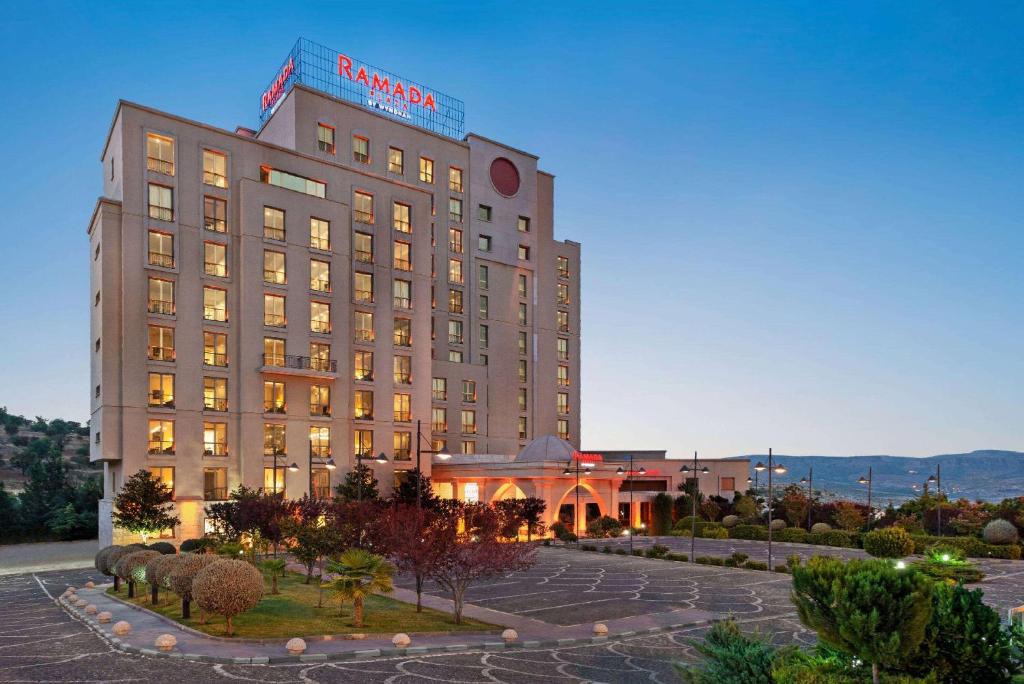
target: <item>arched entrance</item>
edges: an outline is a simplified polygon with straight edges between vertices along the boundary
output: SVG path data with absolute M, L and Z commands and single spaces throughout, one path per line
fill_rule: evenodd
M 491 498 L 491 502 L 508 499 L 523 499 L 528 498 L 526 494 L 515 482 L 507 482 L 500 486 Z
M 581 536 L 585 534 L 587 524 L 592 520 L 607 514 L 609 503 L 605 502 L 591 484 L 584 482 L 579 482 L 579 506 L 585 515 L 578 515 L 576 509 L 576 494 L 577 486 L 575 481 L 557 502 L 552 511 L 551 522 L 566 518 L 566 524 L 573 528 L 577 535 Z

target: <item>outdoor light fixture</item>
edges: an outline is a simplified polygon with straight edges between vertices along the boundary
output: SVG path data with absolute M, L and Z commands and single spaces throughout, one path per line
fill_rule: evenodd
M 294 462 L 288 466 L 288 470 L 292 472 L 296 472 L 300 469 L 296 462 L 295 464 Z
M 858 480 L 859 484 L 867 486 L 867 517 L 866 528 L 870 529 L 872 513 L 871 500 L 873 480 L 873 468 L 869 467 L 868 474 L 866 478 L 862 476 Z
M 943 553 L 940 557 L 941 561 L 944 562 L 949 562 L 951 559 L 951 555 L 948 553 Z
M 642 475 L 646 475 L 647 471 L 646 471 L 645 467 L 641 466 L 637 471 L 637 474 Z
M 452 455 L 449 453 L 437 453 L 437 458 L 443 461 L 446 461 L 450 459 Z
M 572 471 L 571 470 L 568 466 L 566 466 L 562 474 L 565 475 L 570 475 Z
M 382 452 L 380 453 L 379 453 L 375 460 L 376 463 L 380 464 L 384 464 L 388 462 L 388 460 L 383 452 Z
M 773 450 L 769 447 L 768 459 L 768 463 L 766 467 L 761 461 L 755 467 L 755 472 L 768 469 L 768 494 L 767 498 L 768 520 L 768 571 L 773 570 L 772 559 L 773 529 L 772 531 L 773 511 L 773 482 L 772 473 L 783 474 L 787 472 L 786 466 L 774 461 Z
M 899 560 L 895 562 L 895 568 L 901 570 L 906 568 L 906 564 L 903 560 Z
M 619 466 L 616 471 L 616 475 L 621 475 L 625 474 L 626 471 L 624 470 L 622 466 Z
M 333 470 L 336 469 L 336 464 L 334 460 L 333 459 L 329 459 L 325 462 L 324 466 L 329 470 Z
M 865 477 L 863 476 L 858 479 L 859 484 L 864 485 L 868 484 L 869 480 Z
M 763 463 L 759 461 L 754 467 L 755 471 L 760 472 L 764 472 L 767 468 Z

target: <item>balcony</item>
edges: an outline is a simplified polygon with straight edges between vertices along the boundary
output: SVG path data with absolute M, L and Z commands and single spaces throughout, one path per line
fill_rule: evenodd
M 284 375 L 333 379 L 337 377 L 337 361 L 333 359 L 291 355 L 263 354 L 262 359 L 262 365 L 259 370 L 264 374 Z
M 224 501 L 228 499 L 228 491 L 226 487 L 216 487 L 218 488 L 206 489 L 204 491 L 204 501 Z

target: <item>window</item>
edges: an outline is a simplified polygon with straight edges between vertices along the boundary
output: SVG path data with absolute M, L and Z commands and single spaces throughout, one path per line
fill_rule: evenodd
M 204 149 L 203 152 L 203 183 L 221 188 L 227 188 L 226 169 L 226 156 L 220 153 Z
M 221 333 L 204 331 L 204 365 L 223 367 L 228 366 L 226 348 L 226 342 L 227 334 Z
M 528 376 L 528 372 L 527 361 L 522 359 L 518 361 L 518 381 L 522 383 L 527 382 Z
M 409 205 L 397 202 L 393 202 L 393 229 L 407 234 L 411 232 L 411 208 Z
M 330 392 L 330 387 L 327 385 L 311 384 L 310 389 L 310 416 L 331 417 Z
M 464 410 L 461 411 L 461 432 L 465 434 L 474 434 L 477 432 L 476 421 L 476 410 Z
M 227 424 L 220 422 L 203 422 L 203 430 L 204 456 L 227 456 Z
M 174 421 L 170 420 L 148 420 L 148 454 L 161 454 L 174 455 Z
M 153 183 L 148 183 L 148 216 L 151 218 L 166 221 L 173 221 L 174 216 L 173 211 L 173 189 L 169 187 L 164 186 Z
M 721 477 L 720 480 L 719 489 L 725 491 L 731 491 L 735 490 L 735 477 Z
M 397 422 L 411 422 L 411 395 L 404 393 L 394 393 L 393 398 L 393 419 Z
M 447 432 L 448 428 L 447 423 L 447 410 L 444 408 L 433 407 L 432 410 L 432 432 Z
M 373 196 L 368 193 L 356 191 L 354 194 L 354 203 L 353 207 L 354 213 L 354 220 L 358 222 L 370 224 L 374 223 Z
M 569 386 L 568 366 L 560 365 L 557 368 L 557 380 L 556 384 L 559 386 Z
M 466 403 L 475 403 L 477 399 L 476 386 L 476 382 L 471 380 L 462 380 L 462 401 Z
M 407 347 L 411 346 L 411 319 L 395 317 L 393 325 L 393 344 L 396 346 Z
M 369 144 L 369 140 L 364 137 L 353 135 L 352 140 L 353 161 L 364 164 L 370 164 Z
M 455 228 L 449 228 L 449 251 L 461 254 L 463 250 L 462 231 Z
M 557 331 L 560 332 L 569 332 L 569 317 L 568 312 L 562 311 L 556 311 Z
M 264 381 L 264 387 L 263 410 L 265 413 L 286 414 L 285 387 L 284 382 L 275 381 Z
M 373 430 L 358 429 L 354 431 L 354 455 L 365 457 L 372 456 L 373 448 Z
M 478 207 L 478 219 L 485 221 L 491 221 L 493 212 L 492 207 L 486 205 L 480 204 Z
M 448 359 L 450 363 L 456 363 L 460 364 L 463 363 L 463 352 L 460 350 L 453 349 L 448 351 Z
M 354 353 L 354 379 L 358 381 L 373 381 L 373 352 L 356 350 Z
M 478 238 L 478 249 L 484 252 L 488 252 L 492 251 L 492 240 L 491 236 L 485 235 L 479 235 Z
M 318 122 L 317 127 L 318 150 L 331 154 L 335 154 L 335 131 L 334 127 Z
M 264 238 L 280 241 L 284 241 L 286 232 L 285 215 L 284 211 L 276 208 L 264 206 Z
M 223 378 L 203 377 L 203 386 L 204 410 L 219 411 L 227 411 L 227 379 Z
M 174 375 L 169 373 L 148 373 L 149 386 L 148 399 L 148 406 L 153 407 L 174 408 L 175 404 L 174 397 Z
M 225 200 L 216 197 L 204 196 L 204 229 L 212 231 L 222 233 L 226 232 L 226 217 L 227 205 Z
M 488 347 L 489 339 L 489 326 L 485 325 L 480 325 L 480 329 L 479 342 L 481 348 L 485 349 Z
M 412 271 L 411 256 L 411 247 L 409 243 L 399 241 L 395 241 L 393 248 L 393 268 L 397 270 L 408 271 Z
M 174 141 L 170 138 L 165 137 L 154 134 L 147 134 L 147 170 L 172 176 L 174 175 Z
M 373 238 L 371 235 L 359 232 L 354 232 L 354 247 L 355 261 L 363 263 L 373 263 Z
M 330 225 L 329 221 L 313 217 L 310 218 L 310 247 L 316 249 L 326 251 L 330 251 Z
M 489 271 L 488 266 L 484 265 L 479 265 L 478 274 L 478 284 L 481 289 L 488 289 L 489 283 Z
M 420 157 L 419 162 L 419 180 L 428 183 L 433 183 L 434 179 L 434 165 L 433 160 L 425 157 Z
M 285 486 L 286 482 L 285 474 L 286 470 L 285 466 L 275 466 L 271 467 L 264 466 L 264 490 L 268 492 L 281 493 L 285 496 L 286 490 Z
M 458 259 L 449 259 L 448 268 L 448 279 L 450 283 L 461 284 L 464 282 L 462 268 L 462 261 Z
M 449 313 L 462 314 L 463 312 L 463 294 L 461 290 L 451 289 L 449 291 L 448 306 Z
M 361 272 L 354 272 L 353 276 L 354 280 L 354 285 L 355 301 L 362 303 L 373 303 L 374 299 L 373 292 L 373 274 Z
M 519 416 L 518 419 L 518 439 L 528 439 L 528 424 L 526 416 Z
M 393 357 L 393 378 L 395 384 L 411 384 L 411 373 L 412 361 L 411 357 L 397 355 Z
M 450 320 L 448 323 L 448 338 L 449 344 L 463 344 L 463 325 L 462 321 L 456 320 Z
M 148 352 L 147 356 L 151 360 L 168 361 L 174 361 L 175 357 L 174 338 L 174 329 L 169 327 L 154 325 L 148 326 Z
M 276 456 L 286 455 L 286 428 L 284 424 L 268 423 L 264 423 L 264 456 Z
M 518 231 L 526 233 L 530 231 L 530 219 L 527 217 L 519 216 L 517 222 L 517 227 Z
M 411 308 L 411 281 L 398 279 L 394 279 L 393 284 L 393 307 L 401 309 L 407 309 Z
M 440 439 L 431 440 L 431 448 L 435 451 L 439 453 L 447 453 L 447 445 L 446 440 Z M 441 497 L 444 498 L 451 498 L 449 497 Z M 442 483 L 440 486 L 444 486 Z
M 528 290 L 527 283 L 527 276 L 523 274 L 519 274 L 517 278 L 517 288 L 518 296 L 523 298 L 527 297 Z
M 568 399 L 569 401 L 569 396 L 567 393 L 559 392 L 557 395 L 557 400 L 556 404 L 557 408 L 557 412 L 560 414 L 568 414 L 569 410 Z
M 204 319 L 212 321 L 223 322 L 227 320 L 226 297 L 226 290 L 210 287 L 203 287 Z
M 557 270 L 559 277 L 565 278 L 569 278 L 569 261 L 567 257 L 561 256 L 557 256 Z
M 148 264 L 168 268 L 173 268 L 175 264 L 174 255 L 174 238 L 171 234 L 150 230 L 148 233 Z
M 568 343 L 568 339 L 562 338 L 557 338 L 557 359 L 560 361 L 564 361 L 568 360 L 569 356 Z
M 310 259 L 310 289 L 314 291 L 327 293 L 331 292 L 330 267 L 330 263 L 316 259 Z
M 521 331 L 518 334 L 518 352 L 522 355 L 526 355 L 528 351 L 528 337 L 527 332 Z
M 283 328 L 286 327 L 285 306 L 285 297 L 280 295 L 264 294 L 264 326 Z
M 411 452 L 412 436 L 410 432 L 394 432 L 393 439 L 394 459 L 397 461 L 407 461 L 411 460 Z
M 203 468 L 204 484 L 204 500 L 209 501 L 222 501 L 228 499 L 227 474 L 227 468 L 223 467 L 217 468 Z
M 436 378 L 432 378 L 432 400 L 439 401 L 447 401 L 447 378 Z
M 518 259 L 523 260 L 529 260 L 530 256 L 528 255 L 530 254 L 529 247 L 524 245 L 518 245 Z
M 357 342 L 369 343 L 375 341 L 375 336 L 373 316 L 372 312 L 364 312 L 356 311 L 354 314 L 354 340 Z
M 264 263 L 263 278 L 265 283 L 280 285 L 286 284 L 285 259 L 285 254 L 278 252 L 264 250 Z
M 174 281 L 155 278 L 148 278 L 148 312 L 153 313 L 171 315 L 175 314 L 174 289 Z
M 330 333 L 331 329 L 330 304 L 324 302 L 310 301 L 310 331 L 317 333 Z
M 261 170 L 261 182 L 325 199 L 326 191 L 326 183 L 263 166 Z
M 210 242 L 204 242 L 204 273 L 208 275 L 219 277 L 227 277 L 226 264 L 226 245 L 220 243 Z
M 475 503 L 479 501 L 479 491 L 477 483 L 467 483 L 465 486 L 465 501 Z M 475 447 L 476 442 L 471 440 L 461 441 L 461 454 L 474 454 L 476 450 Z
M 310 368 L 313 370 L 329 372 L 333 372 L 337 369 L 330 356 L 330 344 L 319 342 L 311 342 L 309 346 L 310 352 Z
M 174 493 L 174 467 L 162 466 L 158 466 L 156 467 L 149 467 L 149 471 L 152 476 L 171 492 L 173 498 Z
M 526 303 L 520 302 L 518 305 L 518 323 L 521 325 L 527 325 L 528 320 L 527 315 L 528 311 Z
M 526 388 L 518 388 L 518 409 L 521 411 L 526 411 L 528 406 L 528 392 Z
M 331 499 L 332 495 L 330 476 L 330 470 L 326 468 L 313 468 L 311 475 L 312 490 L 311 495 L 315 498 L 321 500 L 326 500 Z
M 354 395 L 354 419 L 373 420 L 373 392 L 370 390 L 355 390 Z
M 283 366 L 285 363 L 285 340 L 277 338 L 264 337 L 264 352 L 263 361 L 265 366 Z
M 565 440 L 569 440 L 570 436 L 569 431 L 569 421 L 564 419 L 557 419 L 557 435 L 560 439 Z
M 570 302 L 569 297 L 568 284 L 564 283 L 557 283 L 556 298 L 557 304 L 562 305 L 568 305 Z
M 457 198 L 449 198 L 449 217 L 451 221 L 462 223 L 463 216 L 462 205 L 462 200 Z
M 326 459 L 331 457 L 330 434 L 330 427 L 326 426 L 311 426 L 309 430 L 310 453 L 315 458 Z
M 489 301 L 488 296 L 484 295 L 479 295 L 479 312 L 480 318 L 484 319 L 488 318 L 489 312 Z
M 452 166 L 453 167 L 449 167 L 449 190 L 455 192 L 463 192 L 463 174 L 460 168 Z
M 400 175 L 404 174 L 404 151 L 398 148 L 389 147 L 388 152 L 388 171 Z

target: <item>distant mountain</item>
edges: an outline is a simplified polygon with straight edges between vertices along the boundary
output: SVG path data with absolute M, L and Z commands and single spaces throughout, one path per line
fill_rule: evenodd
M 773 475 L 774 481 L 783 485 L 797 482 L 813 468 L 813 488 L 840 498 L 862 500 L 866 498 L 866 486 L 858 484 L 858 478 L 867 476 L 869 467 L 873 473 L 872 498 L 881 507 L 890 501 L 898 505 L 902 501 L 917 496 L 929 475 L 935 474 L 937 465 L 941 465 L 942 489 L 949 497 L 997 501 L 1011 497 L 1024 496 L 1024 451 L 977 450 L 969 453 L 945 454 L 926 457 L 908 457 L 887 455 L 833 456 L 810 456 L 774 455 L 775 461 L 786 466 L 788 472 L 782 476 Z M 751 464 L 750 476 L 754 476 L 753 465 L 768 460 L 764 453 L 733 458 L 750 458 Z M 763 472 L 759 474 L 759 486 L 765 486 L 768 474 Z

